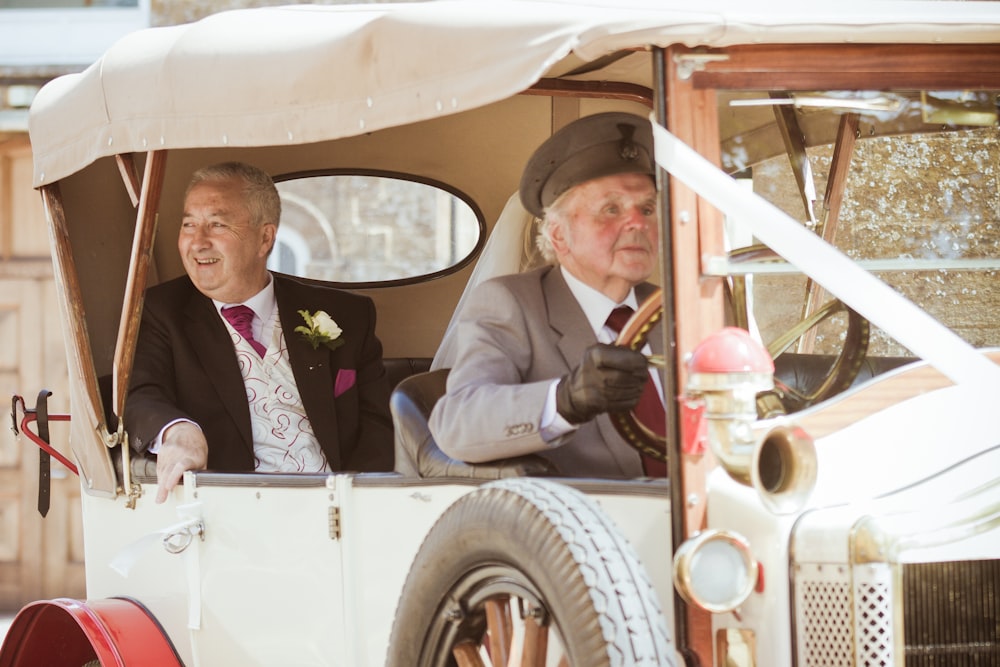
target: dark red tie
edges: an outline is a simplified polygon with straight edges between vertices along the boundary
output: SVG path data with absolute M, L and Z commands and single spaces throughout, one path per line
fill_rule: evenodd
M 664 438 L 666 430 L 665 425 L 666 418 L 664 408 L 655 384 L 651 376 L 649 376 L 639 401 L 634 411 L 636 418 L 657 435 Z M 606 325 L 615 332 L 620 333 L 625 324 L 634 312 L 630 306 L 619 306 L 612 311 L 607 320 Z M 652 477 L 665 477 L 667 473 L 666 463 L 642 453 L 643 468 L 646 475 Z
M 267 348 L 253 337 L 252 326 L 254 311 L 247 306 L 243 305 L 222 308 L 222 314 L 225 318 L 232 326 L 257 352 L 259 356 L 263 358 Z

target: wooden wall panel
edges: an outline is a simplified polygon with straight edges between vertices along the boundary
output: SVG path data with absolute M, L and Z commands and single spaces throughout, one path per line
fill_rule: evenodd
M 30 187 L 31 153 L 27 137 L 16 137 L 0 143 L 0 399 L 9 407 L 12 394 L 23 395 L 28 408 L 34 408 L 40 389 L 52 391 L 48 404 L 50 415 L 70 412 L 66 352 L 61 330 L 48 243 L 48 233 L 40 195 Z M 0 430 L 0 612 L 10 612 L 33 600 L 56 597 L 85 598 L 79 478 L 53 459 L 52 463 L 51 504 L 47 518 L 40 517 L 37 507 L 39 453 L 27 437 L 16 438 L 8 424 Z M 63 451 L 68 452 L 69 424 L 51 423 L 51 441 Z
M 6 148 L 1 169 L 6 173 L 4 181 L 9 184 L 9 191 L 4 193 L 3 200 L 8 202 L 11 230 L 11 256 L 20 258 L 49 257 L 48 234 L 39 194 L 31 187 L 32 179 L 32 162 L 30 145 L 26 139 L 11 142 Z

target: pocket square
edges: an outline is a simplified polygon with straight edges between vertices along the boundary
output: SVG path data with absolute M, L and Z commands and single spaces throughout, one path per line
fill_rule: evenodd
M 334 397 L 337 398 L 352 387 L 354 386 L 356 379 L 356 371 L 353 369 L 339 369 L 334 384 Z

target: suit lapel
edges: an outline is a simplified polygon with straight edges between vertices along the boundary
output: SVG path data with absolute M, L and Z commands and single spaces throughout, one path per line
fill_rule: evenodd
M 317 439 L 326 454 L 331 468 L 337 471 L 340 467 L 336 412 L 333 395 L 336 370 L 333 363 L 335 355 L 327 348 L 322 346 L 316 349 L 302 336 L 294 331 L 295 327 L 305 324 L 298 310 L 315 310 L 315 305 L 306 304 L 295 288 L 295 284 L 273 273 L 275 284 L 275 297 L 278 310 L 279 324 L 283 332 L 290 364 L 301 401 Z
M 549 326 L 559 335 L 557 346 L 564 359 L 567 369 L 571 369 L 578 365 L 586 348 L 597 342 L 583 311 L 570 290 L 559 268 L 554 266 L 542 279 L 542 286 L 548 311 Z
M 195 291 L 186 308 L 184 330 L 193 349 L 217 393 L 220 401 L 233 420 L 245 446 L 252 451 L 252 439 L 249 408 L 244 384 L 227 330 L 210 299 Z

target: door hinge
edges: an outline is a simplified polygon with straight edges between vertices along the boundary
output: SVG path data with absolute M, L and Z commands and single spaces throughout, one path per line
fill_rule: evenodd
M 328 511 L 328 520 L 329 536 L 331 540 L 338 540 L 341 536 L 340 508 L 336 506 L 331 506 Z

